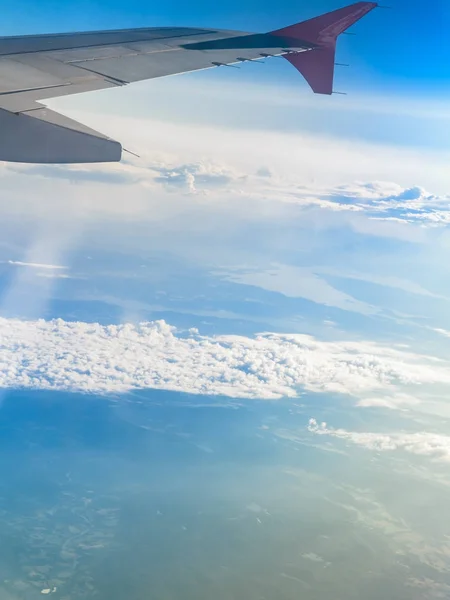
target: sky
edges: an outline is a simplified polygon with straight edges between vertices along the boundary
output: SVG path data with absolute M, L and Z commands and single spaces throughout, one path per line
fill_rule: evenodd
M 130 89 L 114 96 L 107 102 L 109 111 L 119 107 L 123 115 L 127 104 L 132 101 L 135 114 L 162 116 L 166 119 L 196 120 L 238 126 L 244 121 L 246 127 L 283 129 L 287 131 L 307 130 L 316 135 L 331 135 L 341 138 L 407 146 L 427 150 L 438 148 L 445 151 L 450 133 L 449 88 L 447 74 L 450 55 L 450 45 L 442 25 L 450 17 L 448 4 L 441 0 L 433 2 L 433 11 L 424 0 L 411 3 L 406 0 L 395 0 L 389 10 L 377 9 L 354 27 L 355 36 L 340 36 L 337 60 L 351 67 L 337 67 L 335 90 L 349 94 L 330 98 L 313 97 L 299 74 L 286 62 L 279 60 L 268 61 L 264 66 L 245 65 L 240 69 L 224 69 L 177 78 L 174 83 L 170 79 L 136 86 L 136 94 Z M 324 0 L 312 2 L 287 2 L 275 8 L 271 2 L 189 3 L 173 0 L 167 3 L 96 1 L 63 4 L 45 0 L 37 6 L 26 0 L 20 0 L 5 7 L 2 23 L 2 36 L 65 31 L 151 26 L 199 26 L 228 28 L 246 31 L 270 31 L 337 8 L 343 4 Z M 208 95 L 214 96 L 214 103 L 219 102 L 215 111 L 204 110 Z M 93 95 L 76 101 L 75 105 L 92 107 Z M 178 101 L 181 93 L 185 102 Z M 74 105 L 69 98 L 67 107 Z
M 113 137 L 140 156 L 126 155 L 121 164 L 84 166 L 1 165 L 0 326 L 3 338 L 1 380 L 4 388 L 20 387 L 109 394 L 148 388 L 204 395 L 272 399 L 297 397 L 303 391 L 341 394 L 361 409 L 410 411 L 421 424 L 424 415 L 448 415 L 442 395 L 448 391 L 449 305 L 449 153 L 450 115 L 446 100 L 447 43 L 441 26 L 448 10 L 444 3 L 411 5 L 397 1 L 391 10 L 376 10 L 355 27 L 358 35 L 343 38 L 338 55 L 354 65 L 337 79 L 352 92 L 348 96 L 316 97 L 289 64 L 276 60 L 237 69 L 220 69 L 137 84 L 119 89 L 49 101 L 49 105 Z M 13 34 L 152 25 L 204 25 L 266 31 L 336 8 L 331 2 L 275 7 L 263 2 L 220 5 L 161 3 L 77 3 L 57 12 L 55 3 L 44 1 L 38 8 L 23 1 L 8 5 L 3 13 L 3 34 Z M 345 438 L 333 424 L 312 428 L 317 435 Z
M 316 97 L 287 61 L 275 59 L 234 69 L 217 69 L 49 101 L 49 106 L 117 140 L 137 156 L 125 152 L 122 163 L 90 165 L 31 165 L 0 163 L 0 462 L 0 530 L 16 542 L 0 547 L 1 597 L 15 600 L 48 594 L 89 597 L 96 585 L 106 599 L 130 595 L 147 599 L 150 585 L 166 597 L 218 598 L 307 597 L 312 599 L 369 597 L 424 598 L 448 597 L 450 548 L 446 520 L 450 450 L 450 172 L 449 45 L 444 25 L 450 17 L 449 3 L 395 0 L 391 9 L 372 12 L 339 41 L 338 60 L 352 65 L 336 74 L 336 88 L 348 96 Z M 276 5 L 266 0 L 215 2 L 86 1 L 18 0 L 2 8 L 2 35 L 131 27 L 185 25 L 269 31 L 341 6 L 329 0 Z

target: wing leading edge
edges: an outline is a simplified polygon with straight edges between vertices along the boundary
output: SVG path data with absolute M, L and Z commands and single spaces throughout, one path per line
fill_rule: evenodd
M 122 151 L 121 145 L 105 136 L 46 108 L 38 100 L 83 92 L 115 87 L 138 81 L 275 56 L 283 56 L 301 72 L 315 93 L 331 94 L 333 90 L 334 64 L 337 36 L 377 6 L 375 2 L 359 2 L 352 5 L 296 25 L 264 34 L 185 28 L 160 28 L 7 38 L 0 38 L 0 160 L 36 163 L 79 163 L 120 161 Z

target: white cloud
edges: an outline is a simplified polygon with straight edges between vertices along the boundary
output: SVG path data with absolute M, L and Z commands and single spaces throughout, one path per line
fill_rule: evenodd
M 325 563 L 326 561 L 320 556 L 313 552 L 309 552 L 311 553 L 306 553 L 302 554 L 302 558 L 303 558 L 310 561 L 320 563 Z M 326 564 L 328 565 L 332 564 L 327 562 Z
M 444 337 L 449 338 L 450 338 L 450 331 L 440 328 L 432 328 L 432 331 L 434 331 Z
M 102 326 L 95 323 L 66 322 L 59 319 L 51 321 L 24 321 L 2 318 L 0 322 L 0 387 L 72 390 L 97 393 L 115 393 L 137 388 L 154 388 L 201 394 L 248 398 L 265 398 L 296 397 L 301 386 L 313 392 L 331 392 L 348 394 L 359 399 L 376 396 L 389 398 L 401 394 L 404 386 L 415 386 L 419 395 L 421 385 L 436 383 L 450 385 L 450 370 L 448 362 L 369 342 L 325 342 L 306 335 L 261 334 L 253 338 L 234 336 L 203 337 L 195 331 L 180 333 L 163 321 L 150 323 Z
M 69 267 L 58 265 L 46 264 L 26 262 L 9 260 L 8 259 L 7 264 L 14 266 L 31 268 L 38 269 L 59 270 L 63 270 Z
M 124 163 L 107 165 L 30 165 L 4 164 L 0 170 L 4 199 L 1 209 L 7 213 L 45 214 L 53 219 L 100 218 L 104 215 L 152 220 L 186 212 L 186 206 L 205 209 L 203 196 L 208 195 L 209 210 L 223 211 L 226 205 L 229 213 L 241 216 L 250 210 L 254 220 L 258 220 L 260 210 L 265 213 L 269 205 L 291 205 L 306 215 L 315 208 L 331 220 L 348 221 L 365 233 L 379 232 L 390 225 L 395 237 L 412 236 L 401 224 L 442 228 L 450 222 L 450 203 L 447 195 L 450 183 L 446 165 L 449 159 L 441 153 L 427 157 L 427 151 L 392 147 L 334 139 L 302 132 L 252 131 L 123 117 L 111 118 L 97 113 L 77 112 L 73 116 L 105 130 L 117 128 L 117 137 L 127 142 L 131 131 L 140 147 L 141 159 L 126 157 Z M 91 187 L 96 199 L 93 203 L 89 193 L 81 193 L 76 184 Z M 440 196 L 427 192 L 422 185 L 443 191 Z M 33 195 L 24 196 L 23 189 L 33 184 Z M 19 197 L 20 201 L 11 202 L 11 193 Z M 419 172 L 421 185 L 413 185 Z M 189 194 L 189 200 L 180 196 L 184 193 Z M 35 186 L 32 177 L 41 181 Z
M 241 184 L 246 182 L 247 177 L 222 165 L 217 165 L 210 161 L 200 161 L 195 163 L 167 166 L 155 164 L 149 165 L 149 170 L 153 175 L 153 180 L 166 186 L 168 190 L 184 190 L 190 193 L 195 193 L 199 191 L 207 191 L 232 187 L 237 183 Z
M 74 277 L 67 274 L 50 272 L 44 272 L 40 273 L 37 273 L 37 277 L 38 277 L 46 279 L 75 279 L 75 278 L 79 279 L 79 277 Z
M 204 206 L 204 195 L 208 197 L 208 209 L 242 215 L 247 212 L 256 220 L 266 213 L 269 205 L 294 209 L 308 217 L 313 208 L 328 216 L 325 223 L 346 221 L 365 233 L 393 230 L 392 237 L 411 238 L 413 228 L 405 229 L 408 224 L 418 227 L 446 227 L 450 221 L 450 204 L 448 195 L 435 196 L 419 186 L 408 187 L 392 183 L 389 179 L 414 180 L 418 167 L 406 177 L 395 171 L 355 169 L 348 173 L 339 162 L 343 150 L 334 142 L 334 150 L 329 150 L 329 141 L 301 136 L 297 139 L 274 138 L 263 153 L 259 148 L 266 145 L 258 131 L 244 136 L 209 129 L 184 133 L 190 140 L 204 137 L 204 150 L 174 145 L 171 154 L 158 152 L 144 152 L 145 159 L 129 159 L 119 165 L 72 165 L 38 166 L 5 164 L 0 171 L 5 188 L 9 182 L 13 193 L 20 196 L 20 202 L 11 203 L 9 193 L 2 209 L 5 213 L 48 214 L 54 219 L 59 217 L 96 218 L 104 216 L 154 219 L 185 212 L 187 207 L 193 210 Z M 297 162 L 288 168 L 270 149 L 278 144 L 291 146 Z M 22 198 L 19 191 L 29 182 L 24 175 L 42 180 L 32 191 L 43 194 L 42 199 Z M 151 134 L 170 139 L 178 138 L 173 125 L 157 123 Z M 330 164 L 338 163 L 338 169 L 333 177 L 323 170 L 323 145 L 331 154 L 335 153 L 339 158 L 329 157 Z M 209 138 L 216 139 L 217 135 L 223 135 L 223 145 L 230 150 L 220 157 L 220 152 L 208 148 Z M 91 202 L 90 196 L 74 188 L 75 183 L 93 188 L 97 201 Z M 409 164 L 408 159 L 390 157 L 389 164 Z M 296 147 L 308 147 L 310 151 L 303 159 L 298 154 Z M 347 181 L 365 174 L 368 180 L 343 183 L 343 175 Z M 352 150 L 345 162 L 353 164 L 356 159 Z M 357 155 L 365 155 L 371 149 L 360 149 Z M 44 181 L 52 181 L 52 189 L 47 189 Z M 240 151 L 230 148 L 239 142 Z M 383 171 L 387 181 L 378 180 Z M 204 155 L 209 152 L 212 159 L 205 160 Z M 450 184 L 450 180 L 445 182 L 445 190 Z M 317 157 L 311 155 L 315 147 Z M 127 199 L 124 203 L 124 187 Z M 182 195 L 189 194 L 188 201 Z
M 413 454 L 432 458 L 432 460 L 450 462 L 450 437 L 438 434 L 427 432 L 407 433 L 403 432 L 395 433 L 379 433 L 357 432 L 348 431 L 343 429 L 337 429 L 329 428 L 326 423 L 319 424 L 313 417 L 309 422 L 308 429 L 312 434 L 328 436 L 347 441 L 374 451 L 381 452 L 400 450 Z
M 359 400 L 356 405 L 364 408 L 375 407 L 394 409 L 401 409 L 404 407 L 410 407 L 419 404 L 420 402 L 417 397 L 406 393 L 396 393 L 389 396 L 378 395 L 376 396 L 369 396 Z

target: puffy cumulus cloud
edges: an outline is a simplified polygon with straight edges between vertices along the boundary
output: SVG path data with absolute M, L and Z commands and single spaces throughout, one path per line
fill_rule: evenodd
M 438 434 L 428 432 L 406 433 L 402 432 L 398 433 L 379 433 L 357 432 L 348 431 L 343 429 L 337 429 L 329 428 L 326 423 L 319 423 L 312 417 L 309 422 L 308 429 L 311 433 L 319 435 L 328 436 L 347 441 L 374 451 L 381 452 L 386 452 L 398 450 L 402 450 L 412 454 L 430 457 L 432 460 L 450 462 L 450 437 Z
M 193 173 L 186 169 L 179 169 L 171 170 L 167 169 L 165 173 L 155 179 L 158 182 L 166 184 L 169 188 L 172 187 L 184 189 L 189 192 L 194 193 L 197 191 L 195 185 L 195 177 Z
M 446 225 L 450 222 L 450 196 L 446 195 L 438 196 L 430 193 L 422 187 L 416 186 L 404 188 L 390 182 L 356 182 L 352 184 L 338 186 L 324 193 L 329 194 L 338 205 L 350 203 L 353 208 L 364 212 L 373 218 L 391 220 L 407 223 L 414 223 L 431 226 Z
M 220 165 L 204 161 L 200 161 L 196 163 L 177 165 L 170 167 L 162 165 L 153 164 L 149 167 L 151 171 L 155 172 L 154 181 L 163 184 L 169 188 L 181 189 L 190 192 L 195 192 L 198 190 L 207 190 L 233 187 L 237 183 L 245 183 L 247 176 L 232 170 L 224 165 Z
M 419 186 L 415 186 L 408 188 L 404 188 L 392 182 L 384 181 L 365 182 L 357 181 L 350 184 L 336 186 L 332 193 L 338 197 L 341 195 L 345 197 L 352 198 L 367 202 L 384 199 L 393 203 L 397 201 L 425 200 L 437 197 L 429 194 L 426 190 Z
M 450 370 L 447 362 L 368 342 L 325 342 L 306 335 L 261 334 L 253 338 L 234 336 L 204 337 L 196 331 L 178 332 L 163 321 L 149 323 L 102 326 L 98 324 L 52 320 L 23 321 L 1 318 L 0 323 L 0 388 L 23 387 L 105 393 L 121 392 L 136 388 L 154 388 L 201 394 L 248 398 L 276 399 L 282 397 L 295 397 L 301 387 L 314 392 L 331 392 L 348 394 L 358 398 L 375 396 L 395 396 L 403 386 L 418 386 L 429 383 L 450 384 Z
M 313 208 L 335 213 L 339 212 L 358 213 L 372 220 L 396 221 L 400 223 L 432 226 L 447 225 L 450 221 L 450 197 L 446 195 L 439 196 L 432 194 L 421 186 L 403 187 L 390 181 L 356 182 L 344 185 L 319 186 L 313 182 L 304 186 L 304 176 L 295 172 L 281 175 L 279 171 L 264 166 L 257 168 L 255 174 L 247 174 L 227 163 L 214 163 L 201 160 L 195 163 L 164 165 L 148 163 L 148 178 L 150 174 L 153 182 L 164 184 L 167 189 L 177 189 L 189 192 L 204 191 L 215 193 L 220 197 L 223 193 L 238 194 L 240 203 L 246 198 L 256 200 L 293 204 L 300 209 L 309 210 Z

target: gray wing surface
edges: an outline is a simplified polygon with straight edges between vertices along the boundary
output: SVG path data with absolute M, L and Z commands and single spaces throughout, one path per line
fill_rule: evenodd
M 258 59 L 265 55 L 279 55 L 286 51 L 286 45 L 294 44 L 298 50 L 304 49 L 299 42 L 267 34 L 251 34 L 239 32 L 183 28 L 153 28 L 143 29 L 52 35 L 0 38 L 0 160 L 39 163 L 103 162 L 120 160 L 122 148 L 119 143 L 55 112 L 40 104 L 39 100 L 126 85 L 133 82 Z

